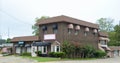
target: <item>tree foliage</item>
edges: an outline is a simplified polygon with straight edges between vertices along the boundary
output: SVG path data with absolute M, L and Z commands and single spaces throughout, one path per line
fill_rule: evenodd
M 8 37 L 6 40 L 7 43 L 10 43 L 11 41 L 10 37 L 9 39 Z
M 63 52 L 65 52 L 67 58 L 88 58 L 99 57 L 103 57 L 104 56 L 102 52 L 101 51 L 99 52 L 91 46 L 89 45 L 84 46 L 82 47 L 73 45 L 73 44 L 69 42 L 65 42 L 62 44 L 62 48 L 61 48 Z M 105 53 L 105 52 L 104 51 L 104 53 Z M 100 55 L 102 56 L 99 56 Z
M 39 27 L 35 25 L 38 21 L 48 18 L 50 17 L 47 16 L 43 16 L 39 18 L 37 18 L 39 17 L 35 18 L 35 24 L 33 25 L 32 26 L 33 31 L 32 34 L 35 34 L 33 35 L 38 36 L 39 32 Z
M 109 32 L 113 30 L 113 22 L 114 20 L 110 18 L 101 18 L 97 20 L 97 24 L 99 25 L 100 31 L 104 31 Z
M 120 25 L 116 25 L 114 28 L 114 31 L 110 32 L 109 33 L 110 42 L 107 44 L 110 46 L 120 46 Z

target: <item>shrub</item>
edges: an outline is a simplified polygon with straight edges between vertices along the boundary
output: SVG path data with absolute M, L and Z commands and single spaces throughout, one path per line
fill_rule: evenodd
M 41 56 L 42 52 L 40 51 L 36 51 L 35 53 L 39 56 Z
M 106 52 L 100 50 L 96 50 L 94 54 L 96 58 L 97 57 L 98 58 L 106 56 Z
M 65 53 L 64 52 L 56 52 L 54 53 L 56 58 L 57 57 L 63 58 L 65 55 Z
M 31 53 L 30 53 L 24 52 L 26 53 L 22 53 L 22 56 L 31 56 Z
M 49 55 L 51 57 L 55 57 L 55 53 L 54 55 L 55 52 L 50 52 Z
M 58 57 L 62 58 L 66 55 L 65 54 L 64 52 L 51 52 L 48 54 L 52 57 Z

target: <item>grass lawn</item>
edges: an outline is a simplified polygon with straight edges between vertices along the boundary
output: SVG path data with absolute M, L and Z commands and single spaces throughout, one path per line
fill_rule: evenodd
M 24 58 L 29 58 L 35 60 L 37 60 L 39 62 L 44 62 L 53 61 L 57 61 L 62 60 L 60 58 L 56 58 L 48 57 L 37 57 L 25 56 L 21 56 Z
M 76 59 L 64 58 L 62 59 L 58 58 L 46 57 L 37 57 L 25 56 L 21 56 L 24 58 L 29 58 L 35 60 L 37 60 L 39 62 L 44 62 L 55 61 L 59 61 L 72 60 L 94 60 L 98 58 L 74 58 Z

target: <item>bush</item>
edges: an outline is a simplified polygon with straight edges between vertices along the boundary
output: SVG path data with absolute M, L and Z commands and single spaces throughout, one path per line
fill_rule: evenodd
M 42 52 L 40 51 L 36 51 L 35 53 L 39 56 L 41 56 Z
M 26 53 L 22 53 L 22 56 L 31 56 L 31 53 L 30 53 L 24 52 Z
M 96 50 L 94 54 L 96 56 L 94 57 L 100 58 L 106 56 L 106 52 L 100 50 Z
M 65 54 L 64 52 L 51 52 L 48 54 L 52 57 L 58 57 L 62 58 L 66 55 Z
M 55 53 L 54 55 L 55 52 L 50 52 L 49 55 L 51 57 L 55 57 Z

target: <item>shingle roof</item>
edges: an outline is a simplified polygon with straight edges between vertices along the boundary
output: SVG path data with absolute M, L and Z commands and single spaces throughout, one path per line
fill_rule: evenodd
M 101 36 L 108 37 L 108 33 L 106 32 L 99 31 L 99 35 Z
M 20 37 L 13 37 L 15 38 L 11 39 L 11 42 L 15 42 L 22 41 L 38 41 L 39 39 L 39 37 L 37 36 L 22 36 Z
M 72 23 L 80 25 L 90 27 L 99 29 L 97 28 L 99 28 L 98 24 L 96 24 L 88 22 L 81 20 L 80 20 L 70 17 L 62 15 L 60 16 L 58 16 L 54 17 L 41 20 L 37 20 L 39 21 L 35 24 L 38 25 L 47 24 L 51 23 L 60 22 L 65 22 Z

